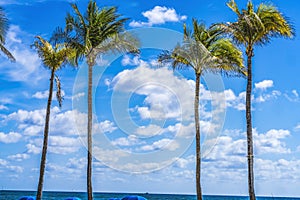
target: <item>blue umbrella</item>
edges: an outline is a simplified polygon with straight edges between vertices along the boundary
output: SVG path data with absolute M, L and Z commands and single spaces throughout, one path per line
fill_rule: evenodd
M 22 196 L 24 197 L 20 197 L 19 200 L 36 200 L 36 197 L 32 196 Z
M 80 198 L 74 197 L 69 197 L 65 199 L 63 200 L 82 200 Z
M 148 200 L 146 198 L 139 196 L 127 196 L 121 199 L 122 200 Z

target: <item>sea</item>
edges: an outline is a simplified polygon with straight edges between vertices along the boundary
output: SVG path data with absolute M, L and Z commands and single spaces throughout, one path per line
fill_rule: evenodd
M 195 200 L 197 196 L 193 195 L 168 194 L 153 194 L 143 193 L 145 194 L 137 193 L 94 193 L 94 200 L 108 200 L 111 198 L 121 198 L 128 195 L 138 195 L 144 197 L 149 200 Z M 86 200 L 87 196 L 85 192 L 52 192 L 54 191 L 49 192 L 45 191 L 43 194 L 43 200 L 63 200 L 69 197 L 77 197 L 82 200 Z M 14 191 L 0 190 L 0 200 L 17 200 L 23 196 L 33 196 L 37 193 L 34 191 Z M 208 195 L 204 195 L 204 200 L 248 200 L 250 197 L 242 196 L 220 196 Z M 282 197 L 257 197 L 257 200 L 300 200 L 300 198 Z

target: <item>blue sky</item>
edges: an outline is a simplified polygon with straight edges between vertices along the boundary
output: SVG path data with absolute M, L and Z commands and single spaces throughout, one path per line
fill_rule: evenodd
M 195 85 L 193 72 L 188 70 L 174 72 L 166 68 L 158 69 L 155 60 L 161 49 L 170 48 L 180 41 L 183 23 L 191 24 L 192 17 L 201 20 L 208 25 L 215 22 L 235 20 L 235 16 L 225 5 L 225 1 L 215 0 L 187 1 L 112 1 L 104 0 L 98 2 L 99 6 L 118 6 L 118 12 L 129 18 L 125 28 L 139 36 L 142 42 L 142 49 L 140 57 L 116 55 L 107 55 L 99 58 L 94 73 L 94 151 L 95 155 L 93 173 L 94 191 L 177 193 L 195 193 L 194 169 L 195 164 L 193 110 L 193 90 Z M 56 0 L 47 1 L 39 0 L 0 0 L 0 5 L 4 7 L 11 24 L 8 32 L 6 45 L 16 58 L 16 63 L 11 63 L 2 55 L 0 59 L 0 188 L 8 189 L 36 190 L 45 112 L 50 73 L 42 65 L 35 51 L 29 47 L 37 34 L 49 39 L 56 26 L 63 26 L 66 13 L 71 11 L 70 1 Z M 299 37 L 290 40 L 274 39 L 266 47 L 256 47 L 253 63 L 253 119 L 255 154 L 256 190 L 258 195 L 300 196 L 300 88 L 299 84 L 300 62 L 298 54 L 300 43 Z M 200 112 L 203 147 L 202 182 L 204 194 L 247 194 L 247 176 L 245 130 L 245 79 L 223 77 L 216 75 L 208 75 L 202 79 Z M 61 79 L 64 92 L 64 100 L 62 108 L 58 108 L 57 100 L 53 99 L 48 156 L 44 186 L 45 190 L 68 190 L 85 191 L 86 150 L 85 146 L 86 116 L 85 112 L 86 92 L 86 67 L 83 62 L 77 70 L 67 67 L 57 73 Z M 295 2 L 274 0 L 273 4 L 280 8 L 293 23 L 297 33 L 300 28 L 299 8 L 300 4 Z M 78 3 L 79 8 L 84 11 L 88 1 L 72 1 Z M 247 0 L 237 0 L 239 7 L 245 7 Z M 260 2 L 255 0 L 256 5 Z

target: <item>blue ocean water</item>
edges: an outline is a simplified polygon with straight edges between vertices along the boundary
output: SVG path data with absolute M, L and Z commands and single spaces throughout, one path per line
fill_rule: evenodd
M 195 200 L 196 196 L 192 195 L 164 194 L 135 194 L 129 193 L 131 194 L 123 193 L 94 193 L 94 200 L 107 200 L 111 198 L 121 198 L 128 195 L 139 195 L 144 197 L 150 200 Z M 86 200 L 86 193 L 82 192 L 49 192 L 45 191 L 47 192 L 43 192 L 43 199 L 48 200 L 63 200 L 68 197 L 78 197 L 82 199 L 82 200 Z M 18 200 L 22 196 L 33 196 L 37 193 L 33 191 L 0 191 L 0 200 Z M 204 196 L 204 200 L 247 200 L 250 198 L 243 196 L 218 196 L 208 195 Z M 296 198 L 274 197 L 257 197 L 257 200 L 300 200 L 300 198 Z

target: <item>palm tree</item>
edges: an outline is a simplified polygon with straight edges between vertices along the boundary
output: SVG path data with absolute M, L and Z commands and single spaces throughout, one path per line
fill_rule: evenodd
M 50 112 L 52 100 L 53 88 L 54 80 L 55 78 L 57 89 L 56 95 L 60 108 L 63 100 L 61 90 L 61 86 L 59 78 L 54 73 L 66 64 L 71 61 L 72 57 L 75 57 L 75 51 L 64 44 L 57 44 L 53 46 L 47 41 L 40 36 L 36 36 L 37 40 L 34 42 L 33 46 L 36 50 L 44 65 L 51 70 L 50 83 L 48 99 L 46 111 L 45 125 L 44 130 L 44 137 L 42 153 L 40 167 L 40 171 L 38 187 L 36 198 L 38 200 L 42 199 L 42 191 L 44 179 L 44 175 L 46 162 L 46 158 L 48 142 L 49 125 L 50 119 Z
M 8 19 L 7 19 L 3 8 L 1 6 L 0 9 L 0 49 L 11 61 L 15 61 L 15 59 L 14 57 L 4 45 L 5 45 L 5 37 L 9 26 L 8 25 Z
M 116 53 L 137 52 L 138 41 L 128 33 L 124 33 L 124 23 L 129 19 L 125 18 L 120 18 L 121 14 L 117 14 L 117 7 L 107 7 L 100 9 L 99 8 L 94 0 L 90 0 L 85 14 L 81 14 L 76 4 L 71 4 L 75 15 L 67 14 L 66 21 L 66 27 L 64 31 L 60 30 L 57 31 L 56 38 L 62 38 L 72 47 L 76 50 L 77 59 L 81 59 L 85 57 L 88 68 L 88 114 L 87 137 L 88 150 L 87 159 L 87 184 L 88 200 L 93 200 L 92 187 L 92 82 L 93 66 L 95 65 L 97 57 L 105 53 L 110 52 Z
M 253 3 L 250 0 L 247 5 L 247 9 L 240 10 L 234 0 L 230 0 L 227 5 L 237 16 L 238 18 L 236 22 L 223 24 L 216 24 L 215 26 L 220 28 L 224 34 L 230 34 L 236 43 L 244 46 L 247 59 L 247 73 L 246 106 L 247 137 L 248 165 L 248 186 L 250 198 L 251 200 L 255 199 L 254 185 L 253 158 L 252 122 L 251 113 L 251 104 L 252 82 L 252 58 L 254 55 L 254 46 L 261 46 L 269 43 L 272 37 L 284 37 L 289 38 L 293 37 L 294 33 L 293 27 L 279 10 L 275 7 L 273 5 L 262 3 L 261 2 L 255 11 Z
M 198 21 L 193 18 L 193 33 L 186 28 L 184 24 L 184 37 L 182 45 L 178 44 L 172 52 L 166 51 L 159 55 L 158 61 L 162 64 L 170 63 L 173 69 L 179 69 L 187 67 L 190 67 L 194 70 L 196 78 L 195 96 L 194 103 L 194 113 L 196 137 L 196 181 L 197 199 L 202 200 L 202 195 L 200 178 L 201 174 L 201 158 L 200 135 L 199 107 L 200 79 L 202 74 L 209 72 L 221 72 L 227 74 L 234 72 L 238 74 L 243 72 L 243 64 L 242 54 L 238 48 L 228 39 L 220 38 L 219 30 L 215 28 L 206 28 L 204 24 L 196 22 Z

